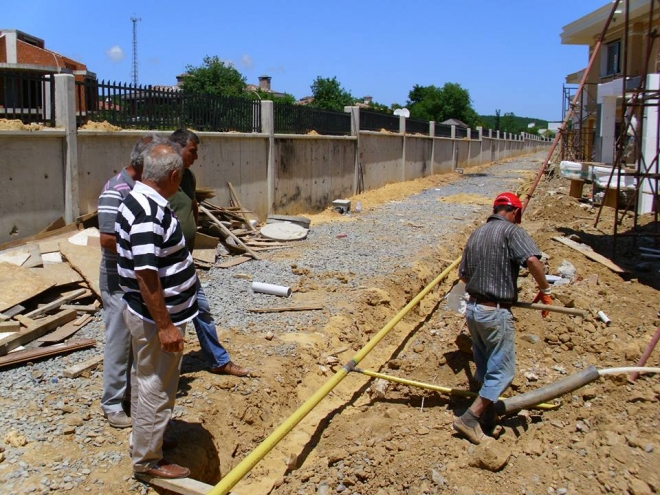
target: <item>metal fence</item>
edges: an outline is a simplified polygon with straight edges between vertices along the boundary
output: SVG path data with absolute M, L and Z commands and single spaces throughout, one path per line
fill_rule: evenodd
M 437 123 L 435 124 L 435 128 L 434 135 L 437 137 L 443 137 L 450 138 L 452 134 L 451 130 L 453 126 L 445 124 Z
M 383 129 L 392 132 L 399 132 L 400 128 L 400 117 L 367 110 L 360 108 L 360 130 L 364 130 L 379 131 Z
M 467 138 L 468 136 L 468 132 L 467 134 L 468 129 L 466 128 L 460 127 L 456 127 L 455 130 L 455 138 L 461 139 L 459 138 Z
M 38 123 L 55 127 L 55 89 L 51 74 L 46 73 L 38 74 L 19 71 L 15 72 L 0 72 L 0 118 L 17 119 L 27 124 L 32 123 Z
M 419 120 L 410 118 L 406 118 L 406 128 L 405 126 L 406 133 L 414 134 L 418 134 L 429 135 L 429 122 L 427 121 Z
M 474 140 L 478 140 L 480 139 L 479 130 L 470 129 L 470 139 Z
M 330 135 L 351 135 L 351 118 L 349 113 L 316 109 L 303 106 L 285 104 L 274 102 L 273 106 L 274 118 L 274 133 L 281 133 L 306 134 L 313 131 L 319 134 Z
M 174 88 L 161 88 L 152 86 L 132 85 L 91 80 L 83 82 L 76 81 L 76 108 L 79 125 L 92 121 L 100 122 L 104 121 L 124 128 L 147 129 L 173 129 L 183 127 L 189 127 L 199 131 L 225 132 L 229 131 L 246 132 L 261 132 L 261 106 L 258 100 L 211 95 L 189 94 Z

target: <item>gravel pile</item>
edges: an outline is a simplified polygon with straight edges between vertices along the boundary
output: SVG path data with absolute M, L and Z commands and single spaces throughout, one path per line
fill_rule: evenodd
M 444 237 L 461 229 L 465 222 L 489 213 L 491 207 L 437 202 L 438 198 L 460 193 L 494 197 L 498 192 L 515 188 L 513 181 L 519 176 L 509 170 L 537 170 L 542 153 L 489 168 L 486 174 L 465 174 L 455 183 L 426 191 L 372 210 L 354 214 L 357 221 L 312 225 L 307 240 L 299 241 L 304 249 L 297 249 L 295 258 L 252 261 L 227 269 L 212 269 L 202 278 L 218 327 L 247 332 L 267 327 L 280 332 L 298 331 L 310 325 L 313 318 L 316 326 L 333 313 L 332 292 L 328 291 L 325 316 L 315 311 L 260 314 L 250 313 L 245 309 L 288 305 L 292 301 L 251 291 L 251 280 L 285 286 L 295 286 L 301 278 L 295 272 L 307 269 L 313 278 L 323 276 L 324 284 L 335 285 L 340 293 L 369 283 L 370 278 L 385 276 L 398 268 L 412 266 L 418 253 L 434 248 Z M 125 435 L 113 432 L 109 437 L 97 406 L 100 395 L 101 371 L 94 371 L 88 380 L 72 380 L 61 377 L 66 367 L 102 354 L 105 340 L 102 319 L 98 315 L 75 337 L 96 339 L 98 345 L 94 348 L 0 371 L 3 392 L 0 401 L 0 430 L 2 434 L 0 453 L 0 483 L 3 493 L 48 493 L 56 490 L 76 493 L 88 491 L 103 493 L 103 481 L 94 475 L 100 471 L 108 470 L 129 454 Z M 45 450 L 62 444 L 62 437 L 67 437 L 76 444 L 113 445 L 110 450 L 75 461 L 68 458 L 65 450 L 45 457 L 41 463 L 28 465 L 22 459 L 24 441 L 42 443 Z M 126 476 L 126 486 L 138 491 L 145 489 Z M 90 482 L 101 486 L 93 491 Z

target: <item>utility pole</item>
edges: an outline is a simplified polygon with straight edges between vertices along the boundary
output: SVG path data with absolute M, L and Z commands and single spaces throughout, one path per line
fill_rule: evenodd
M 133 24 L 133 42 L 132 59 L 132 63 L 131 78 L 133 85 L 138 85 L 138 69 L 137 46 L 138 48 L 137 39 L 137 22 L 142 20 L 140 19 L 142 18 L 132 17 L 131 20 Z

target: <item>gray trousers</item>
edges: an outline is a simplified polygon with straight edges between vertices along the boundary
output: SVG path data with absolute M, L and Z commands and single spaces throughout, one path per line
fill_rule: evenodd
M 130 387 L 129 379 L 132 360 L 131 351 L 131 336 L 126 326 L 123 315 L 123 311 L 125 304 L 122 299 L 123 293 L 117 286 L 117 290 L 101 290 L 106 339 L 104 351 L 103 380 L 103 387 L 101 401 L 101 407 L 105 414 L 122 411 L 122 402 L 127 393 L 127 388 Z
M 162 447 L 164 432 L 171 417 L 177 391 L 183 352 L 166 352 L 161 350 L 161 345 L 155 324 L 144 321 L 129 311 L 127 307 L 123 311 L 125 321 L 131 335 L 134 362 L 132 370 L 131 410 L 132 422 L 132 460 L 134 472 L 145 472 L 153 467 L 163 458 Z M 185 325 L 177 327 L 183 337 Z

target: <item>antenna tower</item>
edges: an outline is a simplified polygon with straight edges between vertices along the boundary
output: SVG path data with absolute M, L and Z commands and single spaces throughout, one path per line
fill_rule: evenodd
M 142 20 L 140 19 L 142 18 L 132 17 L 131 20 L 133 24 L 133 28 L 132 63 L 131 78 L 133 85 L 138 85 L 138 63 L 137 50 L 138 46 L 137 37 L 137 22 Z

